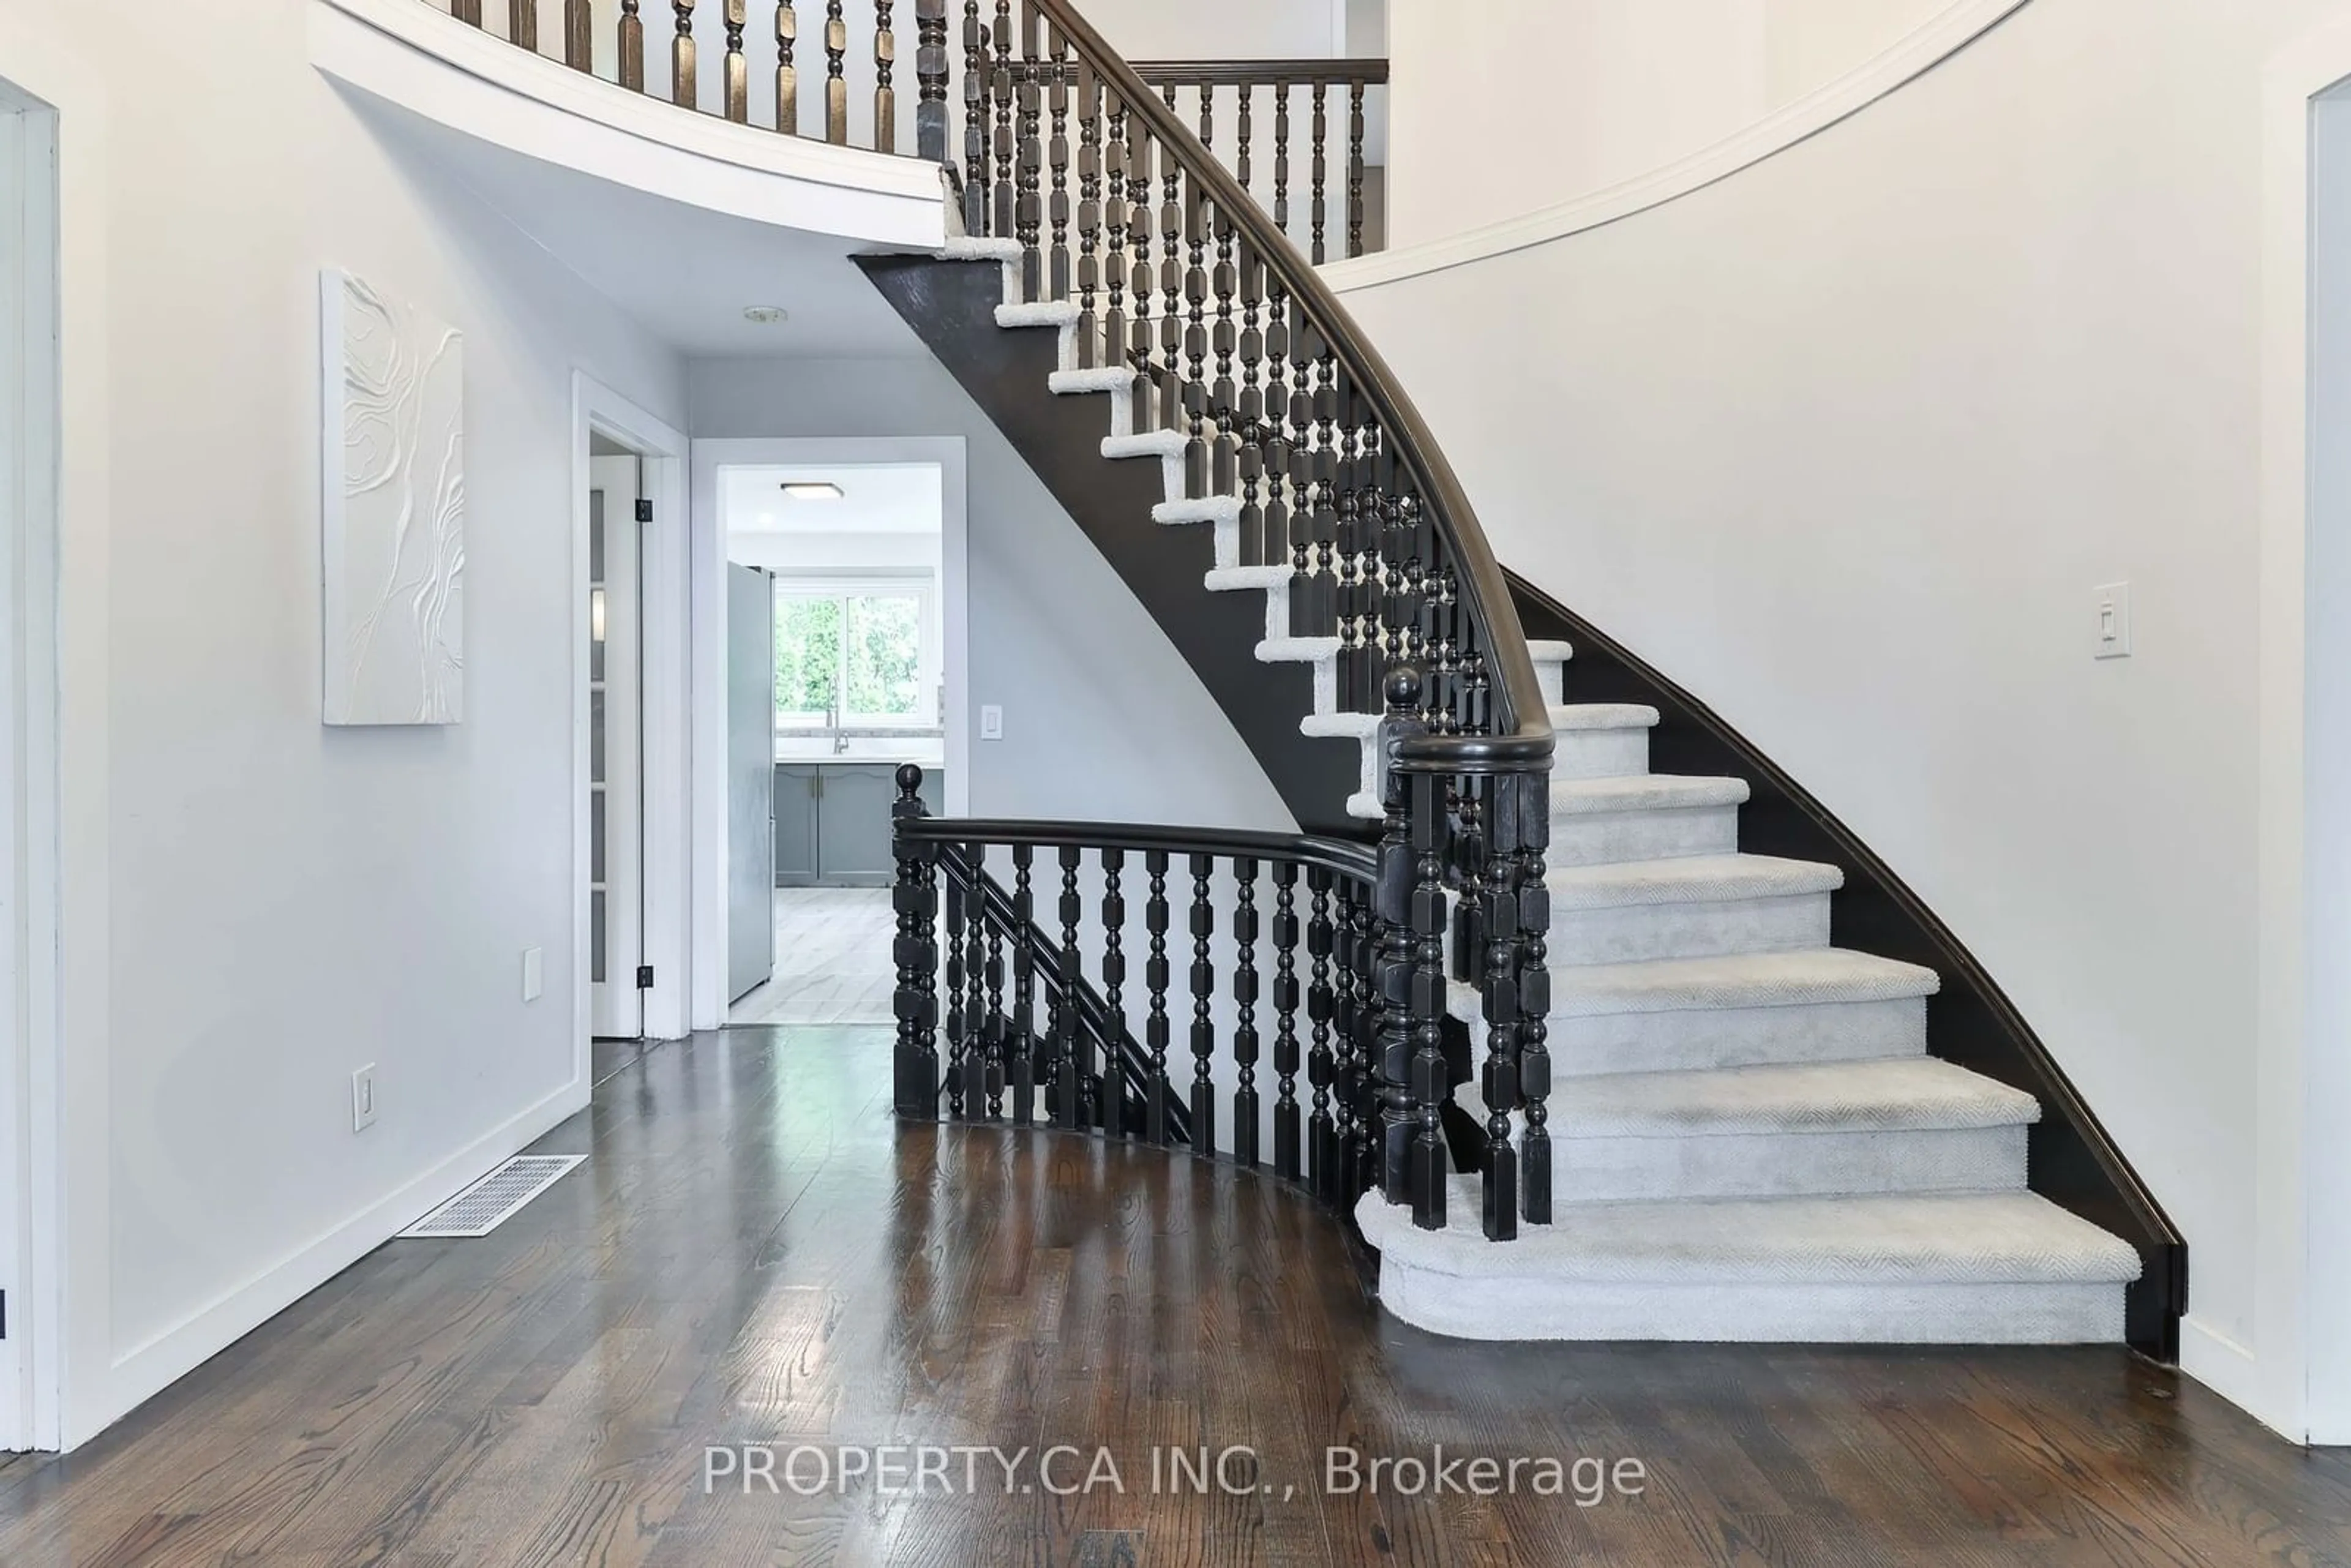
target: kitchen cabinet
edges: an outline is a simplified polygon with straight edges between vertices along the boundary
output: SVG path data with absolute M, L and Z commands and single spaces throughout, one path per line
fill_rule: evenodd
M 800 762 L 778 763 L 775 771 L 775 874 L 777 886 L 887 886 L 894 879 L 895 864 L 892 851 L 891 808 L 897 797 L 896 764 L 886 762 Z M 940 814 L 944 797 L 942 772 L 926 768 L 921 793 L 931 814 Z

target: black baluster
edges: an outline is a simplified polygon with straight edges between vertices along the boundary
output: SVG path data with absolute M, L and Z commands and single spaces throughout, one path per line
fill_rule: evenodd
M 1333 874 L 1324 867 L 1310 867 L 1307 873 L 1311 900 L 1306 936 L 1311 967 L 1305 1001 L 1311 1030 L 1311 1046 L 1307 1054 L 1307 1072 L 1311 1090 L 1311 1107 L 1306 1121 L 1307 1163 L 1311 1187 L 1327 1203 L 1337 1203 L 1338 1145 L 1332 1107 L 1332 1089 L 1337 1074 L 1332 1030 L 1336 1010 L 1332 959 L 1334 949 L 1334 928 L 1332 917 Z
M 1232 1047 L 1239 1075 L 1234 1096 L 1233 1155 L 1236 1163 L 1254 1167 L 1259 1162 L 1260 1104 L 1256 1082 L 1256 1068 L 1261 1046 L 1254 1017 L 1259 993 L 1259 977 L 1254 956 L 1259 920 L 1255 902 L 1256 860 L 1243 857 L 1233 861 L 1238 890 L 1234 923 L 1236 951 L 1233 994 L 1238 1010 Z
M 565 63 L 571 68 L 585 72 L 592 71 L 592 7 L 589 0 L 564 0 L 564 37 Z M 533 4 L 535 0 L 520 0 L 527 5 Z
M 1017 232 L 1016 214 L 1019 190 L 1019 142 L 1014 125 L 1017 78 L 1019 68 L 1014 55 L 1014 27 L 1011 0 L 998 0 L 993 32 L 994 59 L 991 93 L 995 122 L 993 147 L 995 173 L 994 214 L 989 234 L 997 237 L 1012 237 Z
M 1075 1129 L 1088 1125 L 1085 1105 L 1092 1073 L 1091 1051 L 1080 1024 L 1079 991 L 1082 982 L 1082 967 L 1078 944 L 1078 925 L 1083 911 L 1077 883 L 1082 851 L 1077 845 L 1061 847 L 1061 885 L 1059 911 L 1061 925 L 1059 966 L 1061 998 L 1057 1017 L 1059 1037 L 1055 1051 L 1055 1082 L 1054 1125 Z
M 1517 891 L 1511 886 L 1516 849 L 1522 837 L 1518 817 L 1523 797 L 1517 778 L 1505 775 L 1486 780 L 1488 858 L 1481 879 L 1483 951 L 1478 977 L 1488 1036 L 1480 1087 L 1488 1110 L 1482 1190 L 1483 1230 L 1489 1240 L 1515 1239 L 1519 1217 L 1518 1159 L 1511 1144 L 1510 1113 L 1519 1105 L 1518 973 Z
M 946 1077 L 947 1113 L 952 1119 L 961 1119 L 965 1110 L 966 1061 L 972 1026 L 966 1011 L 966 951 L 969 887 L 959 867 L 950 877 L 946 892 L 947 958 L 945 976 L 948 1007 L 946 1020 L 948 1063 Z
M 1015 208 L 1016 231 L 1022 246 L 1023 298 L 1033 301 L 1049 298 L 1042 241 L 1044 230 L 1044 97 L 1040 79 L 1043 68 L 1038 57 L 1033 15 L 1024 13 L 1020 34 L 1020 62 L 1015 68 L 1019 113 L 1017 195 Z
M 1207 428 L 1209 387 L 1207 369 L 1209 345 L 1206 309 L 1210 283 L 1205 257 L 1210 219 L 1202 185 L 1194 181 L 1186 186 L 1186 237 L 1188 243 L 1188 264 L 1184 272 L 1184 291 L 1188 311 L 1182 342 L 1188 369 L 1182 382 L 1183 407 L 1188 431 L 1184 465 L 1186 496 L 1201 498 L 1210 494 Z
M 1144 1088 L 1144 1137 L 1154 1145 L 1166 1145 L 1170 1141 L 1168 1123 L 1172 1092 L 1167 1068 L 1172 1032 L 1167 1003 L 1171 977 L 1166 938 L 1170 925 L 1170 910 L 1165 889 L 1170 857 L 1165 851 L 1145 852 L 1145 867 L 1150 878 L 1145 916 L 1149 947 L 1144 969 L 1149 998 L 1145 1043 L 1151 1059 Z
M 673 102 L 680 107 L 694 109 L 697 107 L 698 69 L 695 41 L 692 34 L 692 19 L 695 0 L 671 0 L 675 24 L 675 35 L 673 44 Z
M 1273 214 L 1275 226 L 1287 236 L 1290 219 L 1290 102 L 1291 84 L 1286 80 L 1275 83 L 1276 98 L 1275 136 L 1276 140 Z
M 1213 153 L 1214 139 L 1213 87 L 1204 83 L 1197 88 L 1198 99 L 1199 131 L 1204 151 Z
M 892 895 L 896 924 L 893 955 L 897 974 L 893 1009 L 897 1028 L 893 1102 L 898 1115 L 935 1121 L 938 1112 L 939 1067 L 935 1035 L 938 951 L 935 937 L 937 897 L 932 873 L 936 860 L 934 845 L 906 837 L 902 827 L 927 814 L 920 794 L 923 770 L 910 762 L 897 770 L 898 796 L 892 808 L 897 874 Z
M 450 14 L 453 18 L 476 28 L 483 27 L 482 0 L 451 0 Z
M 1377 1087 L 1374 1055 L 1380 1035 L 1382 1011 L 1376 988 L 1379 942 L 1376 915 L 1376 883 L 1345 883 L 1342 1027 L 1338 1037 L 1342 1053 L 1336 1087 L 1342 1145 L 1338 1174 L 1338 1204 L 1349 1207 L 1362 1193 L 1378 1186 Z
M 993 188 L 989 154 L 992 70 L 989 64 L 989 28 L 982 15 L 980 0 L 966 0 L 964 27 L 965 64 L 964 84 L 966 164 L 963 194 L 965 228 L 969 235 L 987 235 Z
M 1100 273 L 1099 246 L 1103 217 L 1102 196 L 1102 103 L 1099 81 L 1090 63 L 1078 61 L 1078 110 L 1081 131 L 1078 158 L 1079 198 L 1076 219 L 1080 246 L 1076 278 L 1080 315 L 1076 335 L 1079 369 L 1095 369 L 1100 364 L 1101 329 L 1097 310 Z
M 1446 1224 L 1448 1161 L 1440 1113 L 1450 1086 L 1443 1049 L 1443 1026 L 1448 981 L 1446 960 L 1447 896 L 1443 852 L 1447 829 L 1446 780 L 1433 774 L 1406 775 L 1412 812 L 1411 831 L 1416 880 L 1410 910 L 1414 960 L 1409 998 L 1413 1047 L 1409 1112 L 1416 1122 L 1408 1176 L 1416 1227 L 1440 1230 Z
M 1102 965 L 1106 1026 L 1102 1113 L 1102 1130 L 1106 1137 L 1121 1139 L 1134 1134 L 1126 1105 L 1130 1086 L 1125 1044 L 1128 1036 L 1122 992 L 1126 973 L 1123 933 L 1126 909 L 1122 891 L 1123 851 L 1106 848 L 1099 852 L 1105 882 L 1101 908 L 1104 951 Z
M 845 77 L 845 65 L 849 38 L 842 0 L 829 0 L 824 38 L 827 61 L 826 104 L 827 142 L 837 145 L 848 144 L 848 90 Z
M 1252 119 L 1254 83 L 1243 82 L 1238 89 L 1238 101 L 1237 134 L 1236 176 L 1244 190 L 1249 190 L 1252 178 L 1251 156 L 1253 128 Z
M 1259 489 L 1265 471 L 1266 402 L 1260 381 L 1266 351 L 1266 335 L 1262 323 L 1265 269 L 1256 247 L 1245 239 L 1239 245 L 1238 285 L 1242 305 L 1242 321 L 1238 347 L 1242 381 L 1235 422 L 1227 434 L 1232 444 L 1242 501 L 1238 532 L 1242 565 L 1281 564 L 1265 553 L 1265 510 Z
M 1051 133 L 1048 147 L 1050 174 L 1050 189 L 1048 210 L 1051 236 L 1048 263 L 1048 298 L 1060 301 L 1071 298 L 1071 259 L 1070 245 L 1071 213 L 1071 145 L 1068 131 L 1071 102 L 1070 64 L 1066 41 L 1057 27 L 1050 33 L 1050 80 L 1047 96 Z
M 622 14 L 618 25 L 618 78 L 622 88 L 642 93 L 644 89 L 643 26 L 640 14 L 640 0 L 621 0 Z
M 984 1078 L 987 1118 L 999 1122 L 1003 1117 L 1008 1050 L 1008 1019 L 1004 1008 L 1004 983 L 1006 973 L 1002 925 L 992 918 L 986 923 L 987 952 L 984 972 L 986 1017 Z
M 774 34 L 778 48 L 775 124 L 777 131 L 787 135 L 799 135 L 799 74 L 795 59 L 798 34 L 796 5 L 781 2 L 775 9 Z
M 747 19 L 747 0 L 723 0 L 722 14 L 725 41 L 723 67 L 724 110 L 726 118 L 733 123 L 747 123 L 747 68 L 744 54 L 744 33 Z
M 1336 493 L 1340 474 L 1339 371 L 1335 351 L 1327 334 L 1318 332 L 1319 361 L 1312 400 L 1314 434 L 1311 470 L 1316 489 L 1309 524 L 1315 554 L 1310 635 L 1336 636 L 1338 630 L 1337 526 Z
M 1136 373 L 1132 391 L 1131 425 L 1137 433 L 1154 428 L 1154 392 L 1149 371 L 1155 334 L 1152 318 L 1156 290 L 1151 263 L 1154 219 L 1153 142 L 1145 124 L 1139 120 L 1133 127 L 1130 152 L 1132 167 L 1127 188 L 1130 203 L 1132 258 L 1131 298 L 1134 313 L 1126 360 Z
M 982 1113 L 992 1045 L 996 1033 L 987 1006 L 986 985 L 986 941 L 993 925 L 987 900 L 986 845 L 975 841 L 965 847 L 965 863 L 967 868 L 966 899 L 967 945 L 962 967 L 966 991 L 961 1002 L 967 1044 L 960 1055 L 963 1082 L 956 1114 L 977 1120 Z
M 509 43 L 534 53 L 538 51 L 538 28 L 537 0 L 509 0 Z
M 1015 954 L 1014 967 L 1014 1010 L 1008 1048 L 1014 1123 L 1024 1126 L 1035 1124 L 1038 1041 L 1035 1028 L 1036 954 L 1034 937 L 1034 896 L 1031 883 L 1034 847 L 1017 843 L 1012 850 L 1016 876 L 1013 902 Z
M 1219 206 L 1214 213 L 1217 259 L 1211 284 L 1217 301 L 1212 344 L 1217 361 L 1217 377 L 1207 394 L 1215 432 L 1209 457 L 1207 494 L 1228 497 L 1238 490 L 1238 444 L 1235 433 L 1236 406 L 1238 394 L 1233 368 L 1238 343 L 1234 305 L 1238 284 L 1236 253 L 1236 226 L 1231 215 Z
M 1216 924 L 1209 894 L 1210 878 L 1215 863 L 1213 855 L 1195 854 L 1188 858 L 1194 883 L 1190 928 L 1194 940 L 1194 960 L 1189 973 L 1195 1009 L 1189 1041 L 1195 1063 L 1190 1100 L 1190 1124 L 1193 1153 L 1203 1157 L 1212 1157 L 1219 1151 L 1216 1132 L 1216 1105 L 1210 1065 L 1215 1048 L 1215 1027 L 1211 1014 L 1215 973 L 1210 956 L 1210 939 Z
M 1290 308 L 1280 281 L 1268 272 L 1264 350 L 1267 380 L 1262 450 L 1266 497 L 1257 559 L 1267 564 L 1291 565 L 1290 480 L 1293 457 L 1290 432 L 1290 393 L 1288 386 L 1291 334 Z M 1304 587 L 1301 580 L 1294 578 L 1289 592 L 1293 595 Z
M 1524 1105 L 1526 1124 L 1520 1148 L 1522 1216 L 1529 1224 L 1552 1224 L 1553 1204 L 1552 1155 L 1547 1127 L 1547 1101 L 1552 1069 L 1547 1044 L 1551 995 L 1546 941 L 1552 917 L 1545 858 L 1550 831 L 1549 779 L 1545 773 L 1529 772 L 1510 779 L 1519 792 L 1516 822 L 1519 842 L 1514 856 L 1512 883 L 1516 893 L 1517 1048 L 1519 1091 Z
M 1161 212 L 1161 372 L 1164 378 L 1159 401 L 1159 428 L 1177 429 L 1183 418 L 1182 389 L 1183 292 L 1185 275 L 1181 248 L 1186 230 L 1186 209 L 1183 200 L 1183 171 L 1174 145 L 1162 150 L 1163 201 Z
M 1362 256 L 1364 247 L 1366 170 L 1365 165 L 1366 122 L 1365 110 L 1366 84 L 1362 79 L 1351 82 L 1351 97 L 1348 182 L 1349 197 L 1348 256 Z
M 1100 363 L 1107 368 L 1123 362 L 1126 328 L 1123 286 L 1127 258 L 1127 119 L 1125 108 L 1113 98 L 1108 117 L 1109 137 L 1105 161 L 1109 196 L 1104 212 L 1107 238 L 1102 270 L 1108 298 L 1102 332 L 1103 352 Z
M 1297 1017 L 1301 994 L 1295 962 L 1301 930 L 1294 894 L 1300 868 L 1291 862 L 1275 863 L 1276 909 L 1271 928 L 1277 959 L 1271 996 L 1277 1017 L 1272 1062 L 1277 1075 L 1277 1096 L 1274 1110 L 1274 1162 L 1277 1176 L 1295 1183 L 1301 1178 L 1301 1111 L 1296 1091 L 1301 1060 Z
M 876 76 L 873 150 L 887 153 L 896 152 L 894 71 L 895 60 L 895 40 L 893 14 L 894 0 L 875 0 L 876 22 L 874 44 Z
M 916 67 L 919 96 L 916 115 L 917 156 L 923 161 L 946 166 L 949 161 L 949 117 L 947 103 L 950 61 L 947 40 L 947 0 L 915 0 L 917 28 Z
M 1311 163 L 1311 260 L 1319 267 L 1326 260 L 1328 117 L 1327 112 L 1327 84 L 1318 81 L 1312 86 Z

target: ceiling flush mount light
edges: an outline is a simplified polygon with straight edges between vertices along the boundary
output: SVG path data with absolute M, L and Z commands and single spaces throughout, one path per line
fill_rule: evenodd
M 779 307 L 766 305 L 755 305 L 745 308 L 743 314 L 746 320 L 756 324 L 766 325 L 777 325 L 789 321 L 789 311 Z
M 844 493 L 840 486 L 828 482 L 788 482 L 781 486 L 782 492 L 790 499 L 801 501 L 832 501 L 843 498 Z

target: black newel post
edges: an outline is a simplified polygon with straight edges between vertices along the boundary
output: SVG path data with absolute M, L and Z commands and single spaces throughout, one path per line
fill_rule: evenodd
M 1387 709 L 1381 732 L 1385 818 L 1374 897 L 1374 1006 L 1378 1009 L 1374 1060 L 1378 1183 L 1390 1204 L 1412 1203 L 1411 1155 L 1421 1124 L 1414 1090 L 1415 1058 L 1418 1049 L 1413 1024 L 1413 999 L 1420 950 L 1412 921 L 1418 873 L 1411 824 L 1412 780 L 1396 766 L 1399 746 L 1426 729 L 1419 715 L 1423 680 L 1416 667 L 1400 664 L 1388 674 L 1385 688 Z
M 895 774 L 900 795 L 892 807 L 896 871 L 893 899 L 897 928 L 893 951 L 898 974 L 893 1006 L 898 1031 L 895 1052 L 894 1104 L 898 1115 L 935 1121 L 938 1113 L 939 1068 L 936 1043 L 936 904 L 935 845 L 909 837 L 904 825 L 927 814 L 920 794 L 924 770 L 910 762 Z

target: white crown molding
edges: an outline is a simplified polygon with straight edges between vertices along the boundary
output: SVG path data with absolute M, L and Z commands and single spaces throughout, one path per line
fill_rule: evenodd
M 931 163 L 737 124 L 617 87 L 453 18 L 420 0 L 315 0 L 310 32 L 311 62 L 328 76 L 466 134 L 532 157 L 712 210 L 858 239 L 938 247 L 945 240 L 941 172 Z
M 1319 270 L 1332 287 L 1342 292 L 1373 287 L 1519 251 L 1601 226 L 1678 199 L 1782 152 L 1855 113 L 1949 57 L 2030 0 L 1957 0 L 1949 8 L 1855 70 L 1789 103 L 1749 128 L 1676 162 L 1576 199 L 1434 241 L 1326 265 Z

